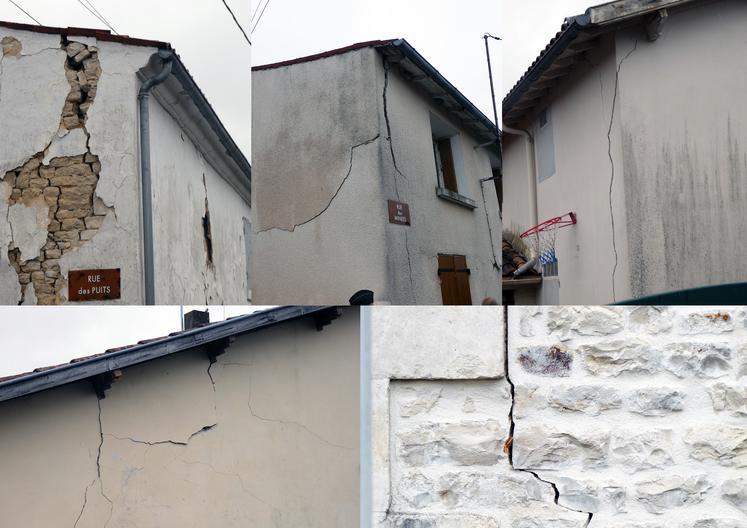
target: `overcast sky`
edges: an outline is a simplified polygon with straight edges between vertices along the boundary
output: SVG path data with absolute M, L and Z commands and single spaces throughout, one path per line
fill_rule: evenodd
M 170 42 L 200 87 L 233 138 L 248 158 L 250 150 L 250 47 L 220 0 L 157 1 L 147 0 L 89 0 L 118 33 L 135 37 Z M 83 0 L 13 0 L 44 25 L 59 27 L 80 27 L 106 29 L 105 25 L 82 6 Z M 34 24 L 33 20 L 26 16 L 8 0 L 0 0 L 0 20 Z M 245 27 L 251 17 L 249 0 L 225 0 Z
M 493 118 L 483 33 L 497 34 L 499 21 L 499 0 L 472 0 L 465 2 L 446 0 L 380 0 L 369 2 L 358 0 L 317 0 L 311 3 L 294 0 L 271 0 L 253 35 L 253 65 L 260 65 L 309 55 L 369 40 L 404 38 L 487 116 Z M 500 42 L 490 41 L 494 78 L 498 83 L 500 68 Z M 255 0 L 254 6 L 264 6 L 267 0 Z
M 54 365 L 66 362 L 74 358 L 100 353 L 109 348 L 133 344 L 144 339 L 164 336 L 172 332 L 181 330 L 180 308 L 176 306 L 153 307 L 111 306 L 85 306 L 29 307 L 6 306 L 0 308 L 0 377 L 30 371 L 37 367 Z M 229 317 L 264 309 L 260 306 L 214 306 L 209 308 L 211 322 L 219 321 Z M 187 307 L 185 313 L 195 308 L 204 310 L 204 307 Z
M 502 39 L 503 61 L 502 89 L 500 99 L 502 99 L 520 78 L 535 59 L 559 30 L 565 18 L 583 13 L 587 8 L 601 2 L 592 0 L 499 0 L 502 4 L 502 17 L 500 27 Z

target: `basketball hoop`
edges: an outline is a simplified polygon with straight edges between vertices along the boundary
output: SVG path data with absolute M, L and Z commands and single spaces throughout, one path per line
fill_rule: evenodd
M 557 256 L 555 250 L 555 244 L 557 229 L 577 224 L 577 218 L 574 212 L 569 213 L 549 219 L 537 225 L 532 227 L 520 234 L 520 239 L 531 238 L 534 253 L 531 257 L 540 267 L 544 265 L 552 264 L 557 262 Z

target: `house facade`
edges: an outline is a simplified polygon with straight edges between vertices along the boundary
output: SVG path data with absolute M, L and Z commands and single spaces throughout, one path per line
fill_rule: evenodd
M 376 302 L 399 304 L 477 304 L 486 296 L 501 296 L 500 250 L 501 220 L 495 182 L 500 173 L 500 154 L 495 126 L 404 40 L 365 42 L 318 55 L 253 68 L 253 208 L 254 249 L 252 273 L 254 302 L 272 304 L 279 301 L 343 304 L 358 290 L 373 290 Z
M 213 526 L 303 526 L 312 528 L 356 526 L 359 513 L 358 485 L 359 445 L 359 318 L 357 308 L 283 307 L 241 316 L 26 374 L 0 379 L 0 467 L 0 501 L 4 526 L 131 526 L 154 527 Z
M 163 42 L 141 40 L 97 30 L 56 28 L 0 22 L 2 49 L 0 76 L 0 255 L 0 304 L 57 304 L 73 302 L 93 302 L 135 304 L 246 304 L 250 298 L 248 255 L 250 236 L 250 166 L 171 46 Z
M 520 232 L 549 218 L 575 212 L 578 224 L 557 230 L 555 247 L 558 261 L 553 276 L 544 275 L 538 302 L 568 304 L 595 304 L 615 302 L 673 290 L 744 281 L 747 246 L 740 241 L 747 221 L 747 153 L 742 139 L 747 135 L 747 106 L 742 101 L 747 82 L 747 60 L 743 29 L 747 24 L 747 5 L 739 1 L 660 0 L 647 2 L 620 0 L 588 9 L 583 15 L 567 19 L 561 30 L 503 100 L 504 225 Z

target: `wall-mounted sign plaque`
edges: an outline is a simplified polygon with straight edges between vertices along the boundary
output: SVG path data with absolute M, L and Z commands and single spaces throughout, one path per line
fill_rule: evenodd
M 86 301 L 118 299 L 121 297 L 120 286 L 120 268 L 115 269 L 79 270 L 70 270 L 68 276 L 68 295 L 70 301 Z
M 391 200 L 388 200 L 389 223 L 404 225 L 410 225 L 410 217 L 409 206 L 408 204 Z

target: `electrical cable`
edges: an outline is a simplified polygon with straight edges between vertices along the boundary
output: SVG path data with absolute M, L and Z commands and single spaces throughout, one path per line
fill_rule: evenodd
M 251 41 L 250 39 L 243 28 L 239 22 L 231 9 L 227 3 L 226 0 L 222 0 L 222 2 L 232 17 L 235 23 L 240 30 L 247 42 L 251 45 Z
M 35 21 L 38 25 L 42 25 L 41 23 L 28 12 L 19 5 L 14 1 L 13 0 L 9 0 L 11 4 L 12 4 L 25 14 L 30 18 Z
M 118 35 L 120 35 L 119 34 L 103 16 L 97 9 L 94 5 L 91 0 L 85 0 L 85 1 L 93 10 L 98 18 L 114 33 Z
M 102 23 L 108 27 L 112 32 L 116 33 L 116 32 L 102 17 L 97 14 L 90 8 L 84 3 L 83 4 L 82 0 L 77 0 L 79 4 L 85 8 L 85 9 Z
M 269 4 L 271 0 L 267 0 L 254 26 L 252 27 L 251 32 L 253 34 L 260 22 L 266 9 Z

